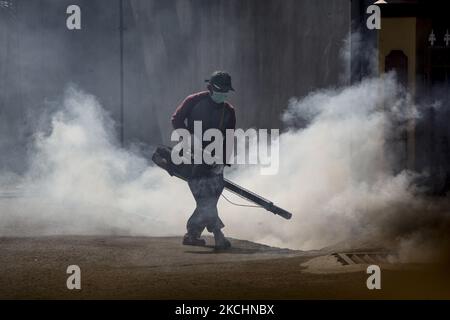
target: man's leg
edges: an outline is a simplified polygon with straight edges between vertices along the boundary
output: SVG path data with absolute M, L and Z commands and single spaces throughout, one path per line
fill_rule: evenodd
M 201 186 L 199 179 L 191 179 L 188 183 L 190 189 L 196 202 L 196 207 L 193 213 L 188 220 L 186 225 L 187 231 L 184 237 L 183 242 L 184 245 L 188 245 L 203 246 L 206 244 L 205 240 L 200 238 L 201 234 L 206 226 L 204 221 L 200 207 L 201 203 L 201 197 L 202 193 Z
M 196 208 L 190 217 L 187 222 L 187 232 L 182 243 L 193 245 L 205 245 L 205 240 L 200 238 L 200 237 L 205 228 L 208 227 L 208 231 L 217 234 L 221 234 L 220 229 L 224 227 L 224 225 L 218 216 L 217 207 L 217 203 L 223 188 L 223 176 L 208 176 L 191 179 L 188 183 L 190 189 L 196 202 Z
M 203 231 L 205 227 L 203 223 L 200 221 L 198 212 L 197 208 L 196 208 L 191 216 L 188 220 L 187 225 L 187 232 L 185 235 L 183 239 L 183 245 L 205 246 L 206 244 L 205 240 L 200 238 Z
M 189 186 L 195 198 L 197 206 L 194 212 L 187 222 L 187 232 L 186 236 L 190 239 L 199 239 L 201 233 L 205 227 L 214 234 L 215 240 L 216 248 L 223 249 L 230 247 L 230 243 L 224 236 L 221 230 L 224 226 L 224 225 L 218 215 L 217 204 L 224 187 L 223 179 L 223 175 L 217 175 L 213 176 L 189 180 Z
M 225 226 L 218 215 L 217 204 L 219 199 L 222 193 L 224 188 L 223 176 L 224 175 L 220 174 L 210 178 L 210 187 L 211 185 L 209 196 L 206 202 L 208 218 L 206 226 L 208 231 L 214 233 L 215 245 L 215 249 L 226 249 L 231 247 L 231 243 L 227 240 L 221 230 Z

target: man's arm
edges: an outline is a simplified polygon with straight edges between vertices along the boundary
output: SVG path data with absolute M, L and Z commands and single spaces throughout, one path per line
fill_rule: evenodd
M 225 127 L 227 129 L 231 129 L 235 130 L 236 126 L 236 119 L 234 107 L 231 104 L 227 103 L 228 104 L 227 107 L 228 107 L 230 111 L 230 115 L 231 115 Z M 227 142 L 226 139 L 227 139 L 225 134 L 224 139 L 223 153 L 224 157 L 224 164 L 230 166 L 230 164 L 227 164 L 231 161 L 230 156 L 232 154 L 228 155 L 226 153 L 226 146 Z M 233 144 L 232 143 L 234 149 L 234 142 Z M 234 135 L 233 138 L 234 140 Z
M 236 119 L 235 112 L 234 108 L 230 105 L 231 109 L 231 118 L 228 125 L 227 124 L 227 129 L 231 129 L 235 130 L 236 128 Z
M 182 128 L 184 129 L 188 129 L 185 123 L 185 119 L 187 118 L 190 113 L 192 109 L 198 102 L 206 93 L 204 92 L 200 92 L 202 93 L 194 94 L 189 96 L 178 106 L 171 119 L 174 129 L 178 129 Z

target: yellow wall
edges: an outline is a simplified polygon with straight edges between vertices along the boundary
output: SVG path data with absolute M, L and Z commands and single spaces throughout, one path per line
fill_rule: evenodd
M 413 99 L 415 92 L 416 70 L 416 18 L 412 17 L 404 17 L 400 18 L 382 18 L 381 25 L 381 30 L 379 30 L 379 70 L 381 75 L 385 69 L 385 57 L 393 50 L 401 50 L 408 58 L 408 89 Z M 407 144 L 408 160 L 407 167 L 413 170 L 415 159 L 415 124 L 413 120 L 411 120 L 408 126 L 408 133 Z
M 385 57 L 393 50 L 401 50 L 408 56 L 408 82 L 410 91 L 415 89 L 416 59 L 416 18 L 409 18 L 382 18 L 381 27 L 379 34 L 379 64 L 380 72 L 384 72 L 385 66 Z

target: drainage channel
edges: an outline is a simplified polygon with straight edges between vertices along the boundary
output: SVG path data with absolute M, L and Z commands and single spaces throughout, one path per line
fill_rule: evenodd
M 342 253 L 334 253 L 330 255 L 336 257 L 339 262 L 343 265 L 366 264 L 389 263 L 388 258 L 390 254 L 387 252 L 346 252 Z

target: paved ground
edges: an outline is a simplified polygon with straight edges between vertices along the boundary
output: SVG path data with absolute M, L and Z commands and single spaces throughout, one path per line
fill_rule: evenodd
M 210 247 L 203 248 L 182 246 L 178 237 L 153 238 L 137 237 L 103 237 L 59 236 L 32 238 L 0 238 L 0 298 L 6 299 L 19 298 L 43 299 L 48 298 L 81 299 L 91 298 L 98 299 L 216 299 L 221 298 L 238 299 L 359 298 L 450 298 L 449 277 L 438 268 L 418 269 L 412 267 L 382 270 L 382 290 L 374 292 L 366 288 L 367 275 L 364 268 L 349 269 L 342 272 L 323 272 L 315 273 L 307 270 L 318 263 L 313 263 L 307 268 L 304 263 L 313 259 L 325 255 L 320 252 L 304 252 L 273 248 L 245 241 L 231 240 L 234 248 L 228 252 L 216 252 Z M 72 264 L 80 265 L 82 275 L 82 291 L 69 291 L 66 287 L 66 267 Z

